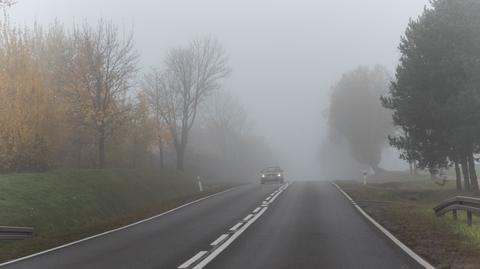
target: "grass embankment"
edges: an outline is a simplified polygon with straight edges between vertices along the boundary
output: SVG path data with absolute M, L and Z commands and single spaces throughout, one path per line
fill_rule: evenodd
M 107 170 L 79 170 L 59 171 L 43 173 L 0 175 L 0 225 L 31 226 L 35 229 L 33 238 L 20 241 L 0 241 L 0 261 L 4 261 L 58 245 L 127 224 L 172 208 L 206 194 L 214 192 L 226 187 L 218 185 L 206 186 L 205 193 L 199 193 L 197 183 L 193 178 L 173 170 L 143 170 L 109 169 Z
M 365 186 L 359 182 L 353 181 L 336 181 L 341 187 L 368 213 L 403 242 L 438 268 L 480 268 L 480 218 L 474 216 L 473 226 L 469 227 L 466 223 L 466 214 L 459 212 L 459 219 L 455 221 L 451 213 L 438 218 L 433 211 L 433 207 L 443 200 L 458 195 L 472 195 L 474 194 L 458 193 L 455 189 L 455 181 L 448 181 L 445 186 L 439 186 L 434 181 L 427 179 L 406 179 L 401 181 L 369 183 Z

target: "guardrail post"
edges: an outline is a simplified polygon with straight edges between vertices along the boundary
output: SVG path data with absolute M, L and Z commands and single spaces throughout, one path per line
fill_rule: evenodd
M 470 226 L 472 226 L 472 213 L 469 209 L 467 212 L 467 224 Z
M 457 220 L 458 216 L 457 215 L 457 210 L 455 209 L 456 210 L 452 210 L 453 218 L 455 220 Z

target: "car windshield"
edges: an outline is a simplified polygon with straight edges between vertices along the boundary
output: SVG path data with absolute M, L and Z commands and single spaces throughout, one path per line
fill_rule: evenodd
M 262 171 L 266 173 L 273 172 L 278 172 L 282 171 L 281 168 L 277 167 L 269 167 L 265 169 Z

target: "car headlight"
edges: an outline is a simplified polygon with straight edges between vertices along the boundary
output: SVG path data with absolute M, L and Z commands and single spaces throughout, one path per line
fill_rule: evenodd
M 280 177 L 283 175 L 280 173 L 279 172 L 277 176 Z
M 264 178 L 267 176 L 264 174 L 262 174 L 261 177 Z

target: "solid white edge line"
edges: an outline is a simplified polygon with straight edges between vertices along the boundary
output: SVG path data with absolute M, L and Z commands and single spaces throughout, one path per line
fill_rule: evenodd
M 194 269 L 201 269 L 207 265 L 217 256 L 222 252 L 239 236 L 253 223 L 267 210 L 267 208 L 263 208 L 257 215 L 248 222 L 240 229 L 231 236 L 225 242 L 212 252 L 199 263 L 192 268 Z
M 227 234 L 223 234 L 220 236 L 214 241 L 209 245 L 214 246 L 215 246 L 219 244 L 221 242 L 227 237 L 230 235 Z
M 11 264 L 28 259 L 45 254 L 51 252 L 73 245 L 89 240 L 110 234 L 119 231 L 126 229 L 139 224 L 144 223 L 165 215 L 173 212 L 188 206 L 219 195 L 229 192 L 242 186 L 238 186 L 236 187 L 230 188 L 226 190 L 209 195 L 187 203 L 159 214 L 127 225 L 117 228 L 91 236 L 59 246 L 39 252 L 26 256 L 20 258 L 5 262 L 0 264 L 0 267 Z
M 353 204 L 356 209 L 368 220 L 399 247 L 412 258 L 418 263 L 422 266 L 427 269 L 436 269 L 428 262 L 417 254 L 407 246 L 398 239 L 386 229 L 366 213 L 359 205 Z M 330 183 L 335 186 L 339 191 L 341 193 L 351 202 L 355 203 L 353 199 L 339 186 L 336 183 L 332 182 Z
M 178 267 L 178 269 L 185 269 L 189 268 L 189 266 L 196 262 L 196 261 L 202 257 L 207 253 L 209 252 L 205 251 L 200 251 L 194 256 L 188 260 Z
M 256 213 L 261 210 L 261 207 L 257 207 L 256 209 L 251 212 Z

